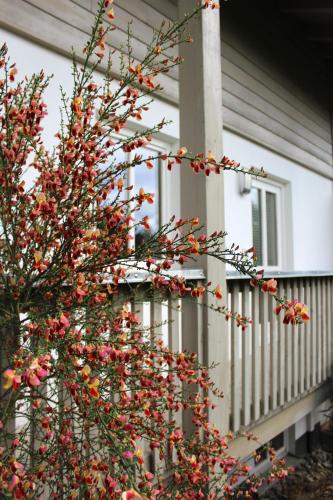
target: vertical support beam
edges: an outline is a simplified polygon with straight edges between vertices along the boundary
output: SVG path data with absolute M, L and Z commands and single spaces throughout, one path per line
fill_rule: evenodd
M 193 153 L 201 152 L 207 155 L 210 150 L 218 160 L 223 156 L 222 143 L 223 126 L 222 119 L 222 81 L 221 58 L 220 19 L 218 10 L 205 10 L 189 23 L 188 30 L 194 40 L 194 44 L 181 44 L 180 54 L 184 61 L 180 68 L 179 80 L 180 84 L 180 143 Z M 181 169 L 181 214 L 182 218 L 198 216 L 209 234 L 216 230 L 224 229 L 224 212 L 223 175 L 212 175 L 207 177 L 202 174 L 195 176 L 185 164 Z M 219 363 L 218 367 L 213 370 L 211 374 L 215 383 L 224 390 L 224 400 L 217 399 L 210 393 L 210 398 L 218 406 L 208 417 L 220 430 L 227 431 L 228 423 L 227 418 L 229 402 L 229 386 L 227 340 L 227 329 L 223 316 L 205 308 L 203 326 L 204 348 L 204 360 L 206 364 Z M 198 265 L 204 269 L 208 280 L 221 284 L 226 298 L 226 289 L 225 266 L 211 258 L 203 257 Z M 184 315 L 182 325 L 184 348 L 188 348 L 187 342 L 193 334 L 191 327 L 192 319 Z M 179 0 L 179 16 L 183 17 L 185 13 L 190 13 L 197 4 L 197 0 Z

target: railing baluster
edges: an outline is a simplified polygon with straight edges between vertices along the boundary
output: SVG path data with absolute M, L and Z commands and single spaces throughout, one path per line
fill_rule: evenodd
M 241 392 L 241 380 L 240 337 L 240 329 L 236 325 L 235 321 L 232 322 L 231 333 L 232 357 L 232 413 L 233 431 L 237 431 L 240 426 L 240 414 Z M 233 285 L 232 294 L 232 312 L 239 312 L 240 307 L 239 294 L 239 286 L 237 282 Z
M 190 297 L 182 298 L 181 315 L 181 330 L 182 334 L 181 345 L 182 350 L 197 353 L 199 362 L 203 363 L 203 344 L 204 340 L 203 335 L 203 313 L 202 298 L 198 299 L 194 299 Z M 186 434 L 190 435 L 195 431 L 195 427 L 192 421 L 193 414 L 189 409 L 182 412 L 182 424 Z M 194 393 L 196 387 L 187 385 L 183 388 L 188 392 L 187 396 Z
M 323 278 L 322 281 L 321 302 L 322 312 L 322 379 L 326 381 L 327 375 L 327 311 L 326 288 L 326 278 Z
M 277 339 L 278 335 L 277 324 L 277 317 L 274 312 L 275 302 L 272 296 L 269 301 L 269 308 L 270 330 L 270 393 L 270 397 L 271 409 L 275 410 L 277 406 L 277 398 L 278 376 L 277 368 L 278 358 L 278 354 L 277 350 L 278 346 Z
M 285 360 L 286 356 L 285 347 L 285 329 L 282 320 L 282 312 L 278 319 L 278 362 L 279 384 L 279 405 L 284 405 L 285 399 Z M 282 279 L 279 284 L 279 293 L 281 297 L 285 297 L 285 284 Z
M 169 334 L 166 339 L 163 335 L 164 326 L 163 324 L 163 310 L 162 308 L 166 307 L 164 302 L 161 302 L 161 298 L 157 292 L 150 301 L 150 317 L 151 333 L 152 341 L 154 341 L 154 338 L 159 339 L 163 339 L 164 343 L 169 344 Z M 161 471 L 165 469 L 164 464 L 160 457 L 160 453 L 159 449 L 154 448 L 148 455 L 150 462 L 150 467 L 155 473 L 157 470 Z M 165 415 L 164 413 L 164 418 L 169 419 L 169 414 Z M 159 437 L 156 435 L 157 439 Z
M 146 307 L 145 308 L 142 296 L 141 296 L 131 301 L 131 309 L 137 316 L 141 324 L 143 329 L 144 329 L 151 324 L 151 306 L 149 309 L 149 314 Z M 153 473 L 155 469 L 154 457 L 147 440 L 141 437 L 138 441 L 138 447 L 142 449 L 145 467 Z M 145 331 L 144 336 L 146 342 L 151 342 L 150 334 L 148 335 Z M 147 312 L 149 315 L 149 318 L 147 318 Z
M 268 297 L 267 293 L 263 293 L 261 296 L 260 320 L 261 326 L 261 357 L 262 377 L 261 375 L 262 383 L 262 407 L 261 411 L 265 416 L 269 410 L 269 349 L 268 340 L 269 336 L 268 327 L 269 329 L 268 320 Z
M 305 340 L 305 389 L 308 390 L 311 384 L 311 336 L 312 328 L 311 321 L 306 321 L 304 330 Z M 305 291 L 304 300 L 306 305 L 309 309 L 310 313 L 311 301 L 311 287 L 310 280 L 307 278 L 305 281 Z
M 316 300 L 317 305 L 316 314 L 317 319 L 316 323 L 317 329 L 317 381 L 319 384 L 322 380 L 322 357 L 323 339 L 322 335 L 323 329 L 322 303 L 322 282 L 320 277 L 317 283 L 316 295 L 317 301 Z
M 305 337 L 304 339 L 305 331 L 305 324 L 300 324 L 299 327 L 299 391 L 301 395 L 304 392 L 305 382 Z M 299 282 L 299 299 L 302 304 L 305 300 L 305 284 L 303 278 Z
M 250 385 L 251 381 L 250 349 L 251 337 L 251 330 L 249 325 L 242 333 L 242 397 L 243 419 L 243 425 L 249 425 L 251 416 L 251 389 Z M 245 284 L 247 285 L 242 287 L 242 314 L 248 317 L 250 314 L 250 292 L 249 285 Z
M 317 348 L 318 344 L 317 339 L 317 318 L 318 314 L 317 307 L 317 283 L 315 279 L 311 279 L 310 283 L 311 283 L 311 328 L 311 372 L 312 376 L 311 381 L 312 388 L 316 386 L 318 378 L 317 377 L 317 354 L 318 356 Z
M 287 363 L 286 370 L 286 400 L 289 402 L 292 396 L 292 362 L 293 358 L 292 353 L 292 332 L 290 326 L 286 324 L 285 328 L 286 344 L 287 345 L 286 352 L 286 359 Z M 291 285 L 289 279 L 286 283 L 286 295 L 289 300 L 292 294 L 292 290 Z
M 299 349 L 298 351 L 299 343 L 299 329 L 298 325 L 293 325 L 291 330 L 292 338 L 292 359 L 293 371 L 292 380 L 293 378 L 292 387 L 292 394 L 295 399 L 298 396 L 299 392 L 298 384 L 299 380 Z M 292 298 L 295 298 L 299 300 L 299 292 L 297 280 L 293 280 L 292 289 Z
M 332 375 L 332 343 L 333 335 L 332 331 L 333 325 L 333 317 L 332 319 L 333 311 L 333 297 L 332 295 L 333 291 L 332 282 L 332 278 L 330 277 L 328 278 L 327 295 L 327 305 L 328 327 L 327 326 L 328 333 L 328 376 L 331 377 Z
M 253 319 L 252 328 L 252 416 L 253 420 L 259 419 L 260 415 L 260 372 L 261 374 L 260 365 L 261 360 L 260 356 L 259 335 L 259 315 L 260 317 L 259 308 L 259 291 L 258 287 L 253 289 L 252 296 L 252 321 Z

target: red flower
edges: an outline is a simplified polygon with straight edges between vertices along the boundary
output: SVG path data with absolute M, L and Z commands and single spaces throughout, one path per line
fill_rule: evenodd
M 263 282 L 261 289 L 263 292 L 267 292 L 272 295 L 275 295 L 277 292 L 277 282 L 276 280 L 272 278 L 272 279 Z
M 215 296 L 218 300 L 222 300 L 223 296 L 222 295 L 222 290 L 220 285 L 217 285 L 213 291 L 215 295 Z

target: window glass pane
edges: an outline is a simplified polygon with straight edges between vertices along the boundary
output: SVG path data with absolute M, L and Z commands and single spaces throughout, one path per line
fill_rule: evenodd
M 147 215 L 149 218 L 150 229 L 146 229 L 140 225 L 135 227 L 135 244 L 140 245 L 149 238 L 151 234 L 155 233 L 158 230 L 159 224 L 159 159 L 151 160 L 153 168 L 149 169 L 145 163 L 138 165 L 134 167 L 134 194 L 139 194 L 140 188 L 143 188 L 145 192 L 154 194 L 154 203 L 144 202 L 139 211 L 135 212 L 135 223 L 141 220 Z M 156 156 L 157 152 L 146 148 L 136 149 L 134 153 L 141 155 L 145 158 L 152 156 Z
M 274 266 L 278 265 L 277 237 L 277 224 L 276 201 L 276 193 L 266 192 L 266 209 L 267 231 L 267 264 L 270 266 Z
M 262 246 L 262 229 L 261 206 L 261 195 L 260 197 L 261 191 L 257 188 L 252 188 L 251 192 L 252 204 L 252 224 L 253 240 L 253 244 L 256 249 L 257 265 L 263 265 Z
M 125 189 L 127 186 L 127 168 L 123 173 L 114 177 L 115 182 L 115 186 L 113 190 L 109 193 L 106 200 L 106 204 L 110 205 L 117 200 L 117 204 L 121 201 L 125 201 L 128 197 L 128 193 Z M 128 154 L 121 149 L 117 149 L 111 157 L 110 155 L 108 166 L 111 164 L 116 168 L 119 164 L 128 161 Z M 122 182 L 123 186 L 122 190 L 120 192 L 117 184 L 119 181 Z M 105 182 L 108 183 L 108 181 Z

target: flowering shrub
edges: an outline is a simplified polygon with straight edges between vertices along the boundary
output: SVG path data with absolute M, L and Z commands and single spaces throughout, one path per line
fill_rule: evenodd
M 146 56 L 140 64 L 133 63 L 130 48 L 127 63 L 123 61 L 121 78 L 114 90 L 110 64 L 102 87 L 94 82 L 94 72 L 105 55 L 107 35 L 112 26 L 103 24 L 104 14 L 111 22 L 114 17 L 111 0 L 101 1 L 91 36 L 84 49 L 84 63 L 73 63 L 73 95 L 64 99 L 63 117 L 54 150 L 50 152 L 43 144 L 42 125 L 47 109 L 42 97 L 49 80 L 42 72 L 17 83 L 17 67 L 10 64 L 5 45 L 0 49 L 0 154 L 1 228 L 0 281 L 3 384 L 2 389 L 0 431 L 0 492 L 8 498 L 113 498 L 167 498 L 186 499 L 228 497 L 240 478 L 246 478 L 244 494 L 249 498 L 263 479 L 248 477 L 249 467 L 228 454 L 228 439 L 207 422 L 208 390 L 218 394 L 209 377 L 208 370 L 199 364 L 195 353 L 173 352 L 143 327 L 134 308 L 127 304 L 136 299 L 129 287 L 124 298 L 128 270 L 144 270 L 149 272 L 146 285 L 160 301 L 168 295 L 221 299 L 223 292 L 218 284 L 192 285 L 168 270 L 204 254 L 212 255 L 252 278 L 252 284 L 277 297 L 277 312 L 285 310 L 285 323 L 308 319 L 304 306 L 278 298 L 276 280 L 265 281 L 254 265 L 252 248 L 245 252 L 223 247 L 224 232 L 205 235 L 198 219 L 172 219 L 154 232 L 150 231 L 149 217 L 138 217 L 142 205 L 154 203 L 154 194 L 140 189 L 136 195 L 126 181 L 127 169 L 144 165 L 148 170 L 154 168 L 154 159 L 164 161 L 167 169 L 191 167 L 195 173 L 208 175 L 230 170 L 262 175 L 259 171 L 244 168 L 225 156 L 219 161 L 210 155 L 188 153 L 185 147 L 167 154 L 157 153 L 146 158 L 136 151 L 150 143 L 152 136 L 163 128 L 165 122 L 128 136 L 115 136 L 125 127 L 129 118 L 141 119 L 150 96 L 159 89 L 158 76 L 180 62 L 179 58 L 167 55 L 170 47 L 186 41 L 185 20 L 163 26 L 155 34 Z M 187 436 L 174 417 L 184 410 L 191 410 L 196 431 Z M 251 319 L 206 302 L 244 328 Z M 146 234 L 141 244 L 133 245 L 133 230 L 137 226 Z M 143 448 L 151 450 L 157 464 L 153 471 L 145 459 Z M 24 178 L 27 167 L 36 172 L 33 185 L 27 188 Z M 271 474 L 277 478 L 285 474 L 282 464 L 275 461 Z M 117 161 L 118 151 L 135 152 L 131 161 Z M 204 8 L 217 8 L 216 3 L 206 0 L 192 15 Z

